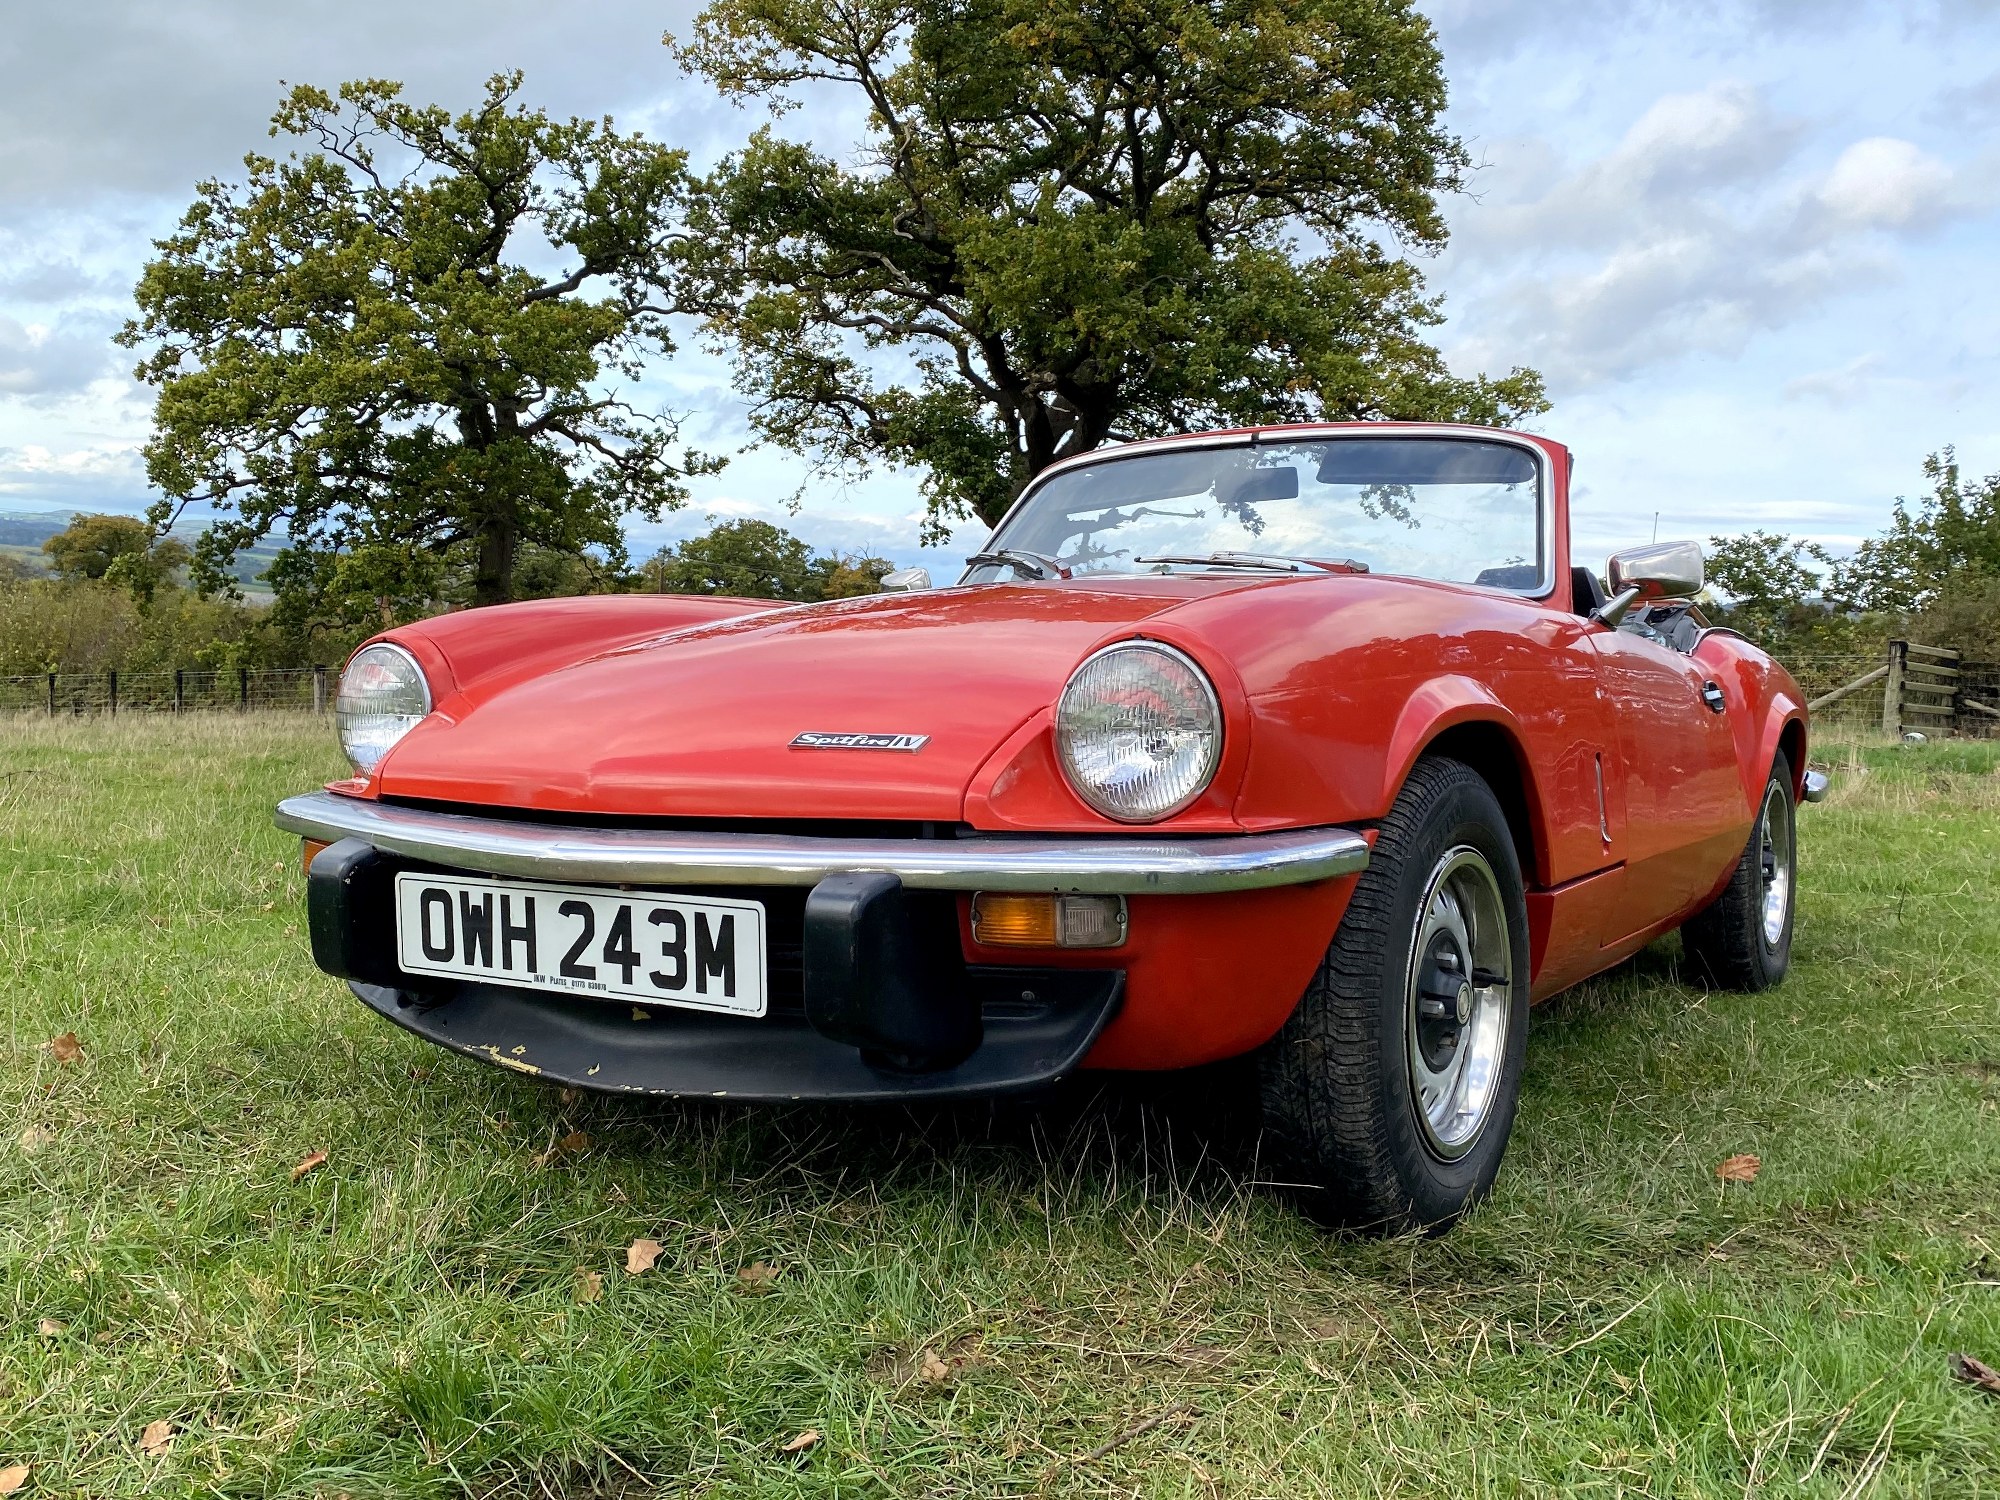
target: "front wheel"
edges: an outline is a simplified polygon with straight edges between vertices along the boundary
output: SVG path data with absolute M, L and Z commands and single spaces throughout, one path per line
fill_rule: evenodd
M 1684 950 L 1701 976 L 1719 988 L 1755 992 L 1774 986 L 1784 978 L 1789 966 L 1796 895 L 1796 832 L 1791 770 L 1787 757 L 1779 751 L 1769 773 L 1751 835 L 1725 889 L 1709 906 L 1686 922 L 1682 930 Z
M 1290 1019 L 1259 1057 L 1265 1134 L 1278 1178 L 1301 1191 L 1308 1212 L 1328 1223 L 1385 1232 L 1449 1227 L 1494 1181 L 1513 1122 L 1524 1058 L 1529 986 L 1527 923 L 1521 869 L 1503 812 L 1486 781 L 1462 762 L 1434 758 L 1419 762 L 1379 831 L 1374 849 L 1324 961 Z

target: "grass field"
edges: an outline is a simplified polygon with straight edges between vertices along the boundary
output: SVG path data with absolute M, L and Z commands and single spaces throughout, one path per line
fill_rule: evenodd
M 364 1011 L 306 958 L 295 844 L 269 826 L 270 803 L 339 770 L 324 727 L 299 716 L 179 722 L 0 720 L 0 963 L 11 980 L 0 1038 L 0 1466 L 30 1464 L 24 1495 L 852 1495 L 1897 1494 L 1963 1497 L 2000 1493 L 2000 1401 L 1949 1377 L 1949 1351 L 2000 1358 L 2000 745 L 1839 750 L 1834 798 L 1801 816 L 1803 895 L 1793 978 L 1766 996 L 1707 994 L 1680 981 L 1671 944 L 1536 1011 L 1525 1100 L 1496 1198 L 1446 1239 L 1379 1243 L 1325 1238 L 1256 1186 L 1254 1157 L 1199 1087 L 1078 1086 L 1034 1111 L 721 1110 L 576 1097 L 433 1051 Z M 1743 1151 L 1763 1158 L 1754 1183 L 1719 1183 L 1716 1163 Z M 627 1245 L 643 1236 L 663 1247 L 650 1271 L 626 1273 Z

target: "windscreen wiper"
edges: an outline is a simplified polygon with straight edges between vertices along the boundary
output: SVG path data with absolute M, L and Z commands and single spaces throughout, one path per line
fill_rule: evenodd
M 1018 575 L 1035 579 L 1066 579 L 1072 576 L 1071 570 L 1052 558 L 1028 550 L 1009 547 L 977 553 L 966 559 L 968 566 L 998 565 L 1011 567 Z
M 1229 551 L 1201 555 L 1173 554 L 1134 558 L 1136 563 L 1196 566 L 1237 567 L 1296 573 L 1312 571 L 1365 573 L 1369 570 L 1365 563 L 1353 559 L 1323 560 Z

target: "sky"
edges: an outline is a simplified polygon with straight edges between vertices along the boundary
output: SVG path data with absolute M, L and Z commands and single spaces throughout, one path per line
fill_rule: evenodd
M 1883 526 L 1894 497 L 1921 493 L 1924 455 L 1953 444 L 1970 472 L 2000 472 L 2000 0 L 1677 0 L 1426 0 L 1451 80 L 1450 120 L 1478 167 L 1446 207 L 1453 238 L 1424 268 L 1448 315 L 1436 338 L 1458 372 L 1540 368 L 1554 406 L 1530 426 L 1570 445 L 1578 459 L 1573 526 L 1584 558 L 1633 542 L 1773 528 L 1846 549 Z M 153 240 L 169 231 L 203 177 L 240 180 L 244 152 L 273 149 L 265 130 L 284 83 L 394 77 L 414 100 L 466 104 L 495 70 L 527 68 L 526 100 L 561 114 L 606 115 L 712 162 L 759 121 L 675 71 L 658 36 L 688 26 L 686 0 L 400 0 L 177 0 L 68 0 L 61 6 L 15 5 L 0 36 L 0 511 L 143 510 L 150 392 L 129 378 L 133 355 L 111 344 Z M 917 476 L 887 471 L 850 485 L 809 484 L 796 514 L 782 504 L 801 484 L 801 460 L 766 448 L 740 453 L 663 526 L 634 528 L 636 554 L 727 517 L 765 516 L 827 550 L 868 551 L 950 576 L 981 533 L 920 553 Z M 689 340 L 643 387 L 698 446 L 737 453 L 750 438 L 725 362 Z M 859 139 L 862 121 L 848 104 L 824 100 L 783 122 L 822 144 Z

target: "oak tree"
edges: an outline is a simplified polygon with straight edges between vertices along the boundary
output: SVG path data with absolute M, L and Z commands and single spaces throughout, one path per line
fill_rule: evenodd
M 473 603 L 511 598 L 522 548 L 623 559 L 621 516 L 656 517 L 685 498 L 681 480 L 716 463 L 679 448 L 675 421 L 620 394 L 645 359 L 671 350 L 672 262 L 687 182 L 684 154 L 599 121 L 557 120 L 517 102 L 520 74 L 493 77 L 476 107 L 461 112 L 404 102 L 397 83 L 374 81 L 292 89 L 272 119 L 272 133 L 298 143 L 285 157 L 248 156 L 243 185 L 208 180 L 135 289 L 139 312 L 120 337 L 147 350 L 137 373 L 160 391 L 146 466 L 165 499 L 154 510 L 157 530 L 188 506 L 216 513 L 195 548 L 197 582 L 226 588 L 229 559 L 265 536 L 281 532 L 288 548 L 269 574 L 281 597 L 397 613 L 422 608 L 450 569 L 470 575 Z
M 99 580 L 126 588 L 141 605 L 149 604 L 159 589 L 172 582 L 176 573 L 188 564 L 190 554 L 185 544 L 171 537 L 158 537 L 147 524 L 134 517 L 106 514 L 77 515 L 64 530 L 46 539 L 41 546 L 56 576 L 70 581 Z
M 735 596 L 803 601 L 844 598 L 880 592 L 882 578 L 894 565 L 882 558 L 813 553 L 807 542 L 769 522 L 747 518 L 715 523 L 709 531 L 662 549 L 638 570 L 635 582 L 646 591 Z
M 693 238 L 711 326 L 738 355 L 740 381 L 763 435 L 845 473 L 881 460 L 925 469 L 932 532 L 970 514 L 990 521 L 1049 463 L 1109 441 L 1200 427 L 1306 419 L 1387 417 L 1499 422 L 1544 408 L 1538 376 L 1520 368 L 1496 379 L 1453 375 L 1425 335 L 1441 315 L 1412 258 L 1445 242 L 1439 196 L 1460 186 L 1468 155 L 1441 122 L 1447 91 L 1432 31 L 1411 0 L 711 0 L 685 41 L 667 38 L 680 63 L 732 95 L 786 110 L 807 90 L 844 97 L 866 115 L 866 142 L 858 159 L 763 129 L 708 180 Z

